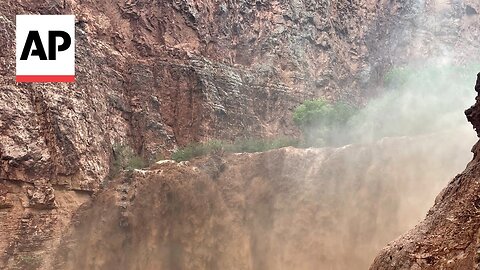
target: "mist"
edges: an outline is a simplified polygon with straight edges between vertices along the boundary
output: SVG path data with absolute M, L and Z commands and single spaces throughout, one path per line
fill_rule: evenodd
M 478 64 L 459 65 L 448 59 L 436 59 L 420 64 L 411 64 L 394 68 L 388 72 L 385 78 L 385 87 L 382 95 L 372 100 L 353 117 L 342 132 L 350 141 L 363 143 L 370 142 L 386 137 L 411 136 L 440 132 L 470 129 L 470 135 L 458 137 L 451 137 L 457 140 L 467 139 L 471 141 L 475 138 L 475 134 L 466 120 L 464 110 L 470 106 L 475 97 L 475 92 L 472 87 L 475 83 L 475 75 L 480 68 Z
M 185 163 L 165 162 L 155 165 L 148 170 L 138 170 L 122 176 L 96 198 L 92 205 L 76 218 L 81 221 L 66 239 L 60 248 L 54 266 L 63 269 L 93 268 L 104 269 L 224 269 L 247 270 L 256 269 L 291 270 L 330 269 L 334 270 L 367 269 L 381 248 L 413 227 L 422 220 L 442 189 L 457 173 L 461 172 L 472 157 L 470 150 L 476 139 L 475 134 L 462 113 L 474 99 L 469 68 L 430 64 L 411 71 L 409 66 L 394 72 L 403 74 L 387 80 L 384 94 L 372 100 L 351 119 L 347 126 L 338 136 L 351 139 L 350 143 L 342 146 L 301 149 L 291 147 L 260 153 L 245 153 L 206 157 Z

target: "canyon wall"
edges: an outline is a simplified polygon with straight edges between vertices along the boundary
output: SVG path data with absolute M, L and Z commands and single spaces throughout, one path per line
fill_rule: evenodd
M 153 159 L 168 155 L 177 146 L 213 138 L 230 139 L 246 136 L 298 135 L 298 131 L 292 126 L 290 111 L 305 99 L 321 96 L 360 103 L 368 97 L 364 86 L 382 77 L 370 65 L 381 66 L 385 61 L 370 59 L 378 41 L 390 40 L 389 33 L 380 31 L 400 22 L 401 15 L 410 11 L 408 4 L 392 4 L 388 1 L 257 1 L 155 1 L 33 1 L 7 1 L 0 3 L 1 42 L 0 49 L 5 53 L 0 56 L 1 92 L 0 101 L 2 132 L 0 178 L 29 182 L 40 180 L 72 189 L 95 191 L 108 173 L 113 143 L 128 144 L 145 157 Z M 73 84 L 14 84 L 14 42 L 15 14 L 30 14 L 75 14 L 77 43 L 77 82 Z
M 0 226 L 7 229 L 0 231 L 0 268 L 47 268 L 55 264 L 53 256 L 70 225 L 71 215 L 97 192 L 108 185 L 113 148 L 120 144 L 130 145 L 137 153 L 152 161 L 169 156 L 172 150 L 194 141 L 203 141 L 213 138 L 229 139 L 260 136 L 299 135 L 291 121 L 291 110 L 303 100 L 319 96 L 361 104 L 376 94 L 388 68 L 414 57 L 418 59 L 442 51 L 458 51 L 458 62 L 476 59 L 478 46 L 478 16 L 479 4 L 474 1 L 428 1 L 424 6 L 417 1 L 359 0 L 325 1 L 202 1 L 178 0 L 174 1 L 48 0 L 5 0 L 0 3 L 0 147 Z M 73 84 L 15 84 L 15 14 L 76 14 L 77 58 L 77 82 Z M 252 259 L 252 250 L 238 256 L 258 266 L 270 265 L 273 249 L 266 253 L 268 259 Z M 448 27 L 448 31 L 438 31 L 430 26 L 439 18 Z M 272 242 L 265 246 L 244 240 L 246 244 L 262 249 L 278 243 Z M 265 209 L 253 210 L 247 207 L 245 211 L 261 216 Z M 91 264 L 109 266 L 111 262 L 100 263 L 92 258 Z M 396 234 L 410 226 L 411 222 L 398 228 Z M 182 243 L 172 242 L 173 247 L 183 248 Z M 149 172 L 149 179 L 157 179 L 156 173 Z M 203 173 L 199 173 L 204 181 L 210 179 Z M 99 197 L 118 196 L 113 192 Z M 459 169 L 456 162 L 450 169 Z M 366 261 L 358 259 L 365 266 Z
M 49 254 L 60 238 L 60 233 L 67 226 L 70 214 L 105 184 L 109 174 L 114 145 L 129 145 L 139 154 L 152 161 L 167 157 L 176 147 L 212 138 L 231 139 L 241 137 L 299 135 L 291 121 L 290 111 L 305 99 L 322 96 L 332 99 L 345 99 L 359 103 L 369 95 L 360 86 L 370 84 L 382 76 L 371 76 L 369 69 L 371 54 L 378 39 L 387 41 L 389 34 L 376 30 L 390 28 L 403 13 L 408 13 L 408 5 L 386 1 L 228 1 L 154 1 L 68 0 L 64 1 L 6 0 L 0 3 L 0 137 L 0 226 L 7 229 L 0 231 L 1 247 L 0 269 L 34 260 L 29 254 Z M 77 81 L 73 84 L 18 84 L 14 83 L 15 67 L 15 14 L 69 14 L 76 14 L 76 69 Z

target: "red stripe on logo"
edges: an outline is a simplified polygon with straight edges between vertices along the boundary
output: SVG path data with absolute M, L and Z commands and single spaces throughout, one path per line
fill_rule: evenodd
M 38 82 L 42 83 L 53 82 L 75 82 L 75 76 L 73 75 L 17 75 L 16 78 L 16 82 Z

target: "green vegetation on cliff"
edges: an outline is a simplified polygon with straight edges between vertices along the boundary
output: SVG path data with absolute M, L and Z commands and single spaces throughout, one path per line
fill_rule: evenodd
M 130 170 L 143 168 L 148 166 L 148 162 L 134 151 L 130 146 L 122 144 L 115 144 L 113 147 L 113 158 L 110 175 L 113 176 L 117 175 L 120 171 L 125 170 Z
M 262 152 L 289 146 L 298 146 L 298 140 L 293 138 L 281 137 L 282 138 L 268 139 L 256 138 L 240 139 L 233 142 L 229 142 L 218 140 L 213 140 L 203 143 L 193 143 L 179 149 L 172 154 L 172 159 L 178 162 L 181 161 L 186 161 L 196 157 L 212 154 L 227 153 L 243 153 Z
M 357 111 L 355 107 L 342 102 L 329 102 L 323 99 L 317 99 L 313 100 L 308 100 L 296 108 L 293 113 L 293 121 L 302 131 L 304 138 L 304 144 L 308 146 L 319 146 L 334 145 L 339 142 L 339 136 L 346 125 L 351 118 Z

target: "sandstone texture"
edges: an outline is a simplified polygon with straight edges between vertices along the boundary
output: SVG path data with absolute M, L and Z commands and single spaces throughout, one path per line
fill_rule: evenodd
M 167 156 L 176 146 L 214 138 L 230 139 L 247 136 L 297 135 L 290 118 L 290 111 L 303 100 L 317 96 L 359 102 L 368 96 L 360 86 L 372 83 L 376 77 L 367 72 L 375 69 L 368 65 L 383 65 L 381 57 L 371 64 L 370 58 L 379 39 L 385 41 L 390 38 L 388 33 L 378 34 L 378 29 L 389 29 L 400 15 L 410 10 L 407 4 L 387 4 L 382 1 L 255 1 L 155 1 L 18 1 L 8 0 L 0 3 L 1 42 L 0 77 L 1 143 L 0 178 L 29 182 L 40 180 L 78 190 L 95 191 L 108 173 L 112 148 L 115 143 L 131 145 L 137 152 L 148 158 Z M 15 14 L 72 14 L 76 14 L 77 50 L 77 82 L 73 84 L 14 84 L 14 40 Z
M 172 1 L 50 0 L 3 0 L 0 4 L 0 149 L 0 253 L 0 269 L 49 269 L 60 262 L 53 260 L 58 247 L 70 225 L 72 213 L 108 184 L 114 145 L 129 145 L 139 154 L 153 162 L 163 157 L 167 158 L 174 149 L 192 142 L 217 138 L 229 140 L 241 137 L 295 136 L 299 133 L 292 125 L 290 111 L 303 100 L 319 96 L 361 104 L 376 94 L 387 69 L 416 56 L 420 63 L 425 56 L 456 51 L 460 63 L 478 58 L 478 13 L 480 6 L 476 1 L 402 1 L 374 0 L 264 1 L 260 0 L 220 1 L 176 0 Z M 14 83 L 15 65 L 15 14 L 76 14 L 77 81 L 73 84 L 18 84 Z M 269 248 L 255 243 L 245 238 L 242 243 L 253 246 L 253 250 L 241 249 L 235 258 L 248 260 L 258 267 L 276 267 L 270 259 L 253 258 L 256 248 Z M 182 237 L 158 236 L 172 242 L 171 261 L 178 264 L 176 247 L 183 252 Z M 206 259 L 217 247 L 184 263 L 191 269 L 213 259 Z M 160 175 L 149 171 L 142 181 L 135 173 L 133 183 L 146 181 L 145 188 Z M 211 181 L 207 172 L 195 172 L 189 167 L 185 174 L 200 178 L 200 183 Z M 112 200 L 116 195 L 132 201 L 128 189 L 124 195 L 101 193 L 98 200 Z M 128 210 L 121 210 L 121 223 L 124 229 L 132 225 Z M 106 254 L 107 261 L 100 263 L 95 259 L 84 261 L 98 267 L 115 265 Z M 266 209 L 247 209 L 242 215 L 261 215 Z M 208 186 L 204 191 L 219 196 L 223 191 Z M 447 27 L 438 31 L 430 26 L 435 25 L 438 19 Z M 108 204 L 101 204 L 89 211 L 101 211 Z M 226 212 L 225 203 L 212 206 Z M 155 267 L 158 261 L 139 265 Z M 171 172 L 180 179 L 188 177 L 176 172 Z M 306 260 L 306 268 L 315 261 Z M 125 261 L 126 265 L 137 265 L 132 261 Z M 109 222 L 117 216 L 106 216 Z M 133 188 L 138 197 L 143 193 Z M 239 244 L 226 241 L 226 246 Z M 80 228 L 89 229 L 89 222 Z M 217 267 L 225 266 L 220 259 Z M 285 264 L 294 266 L 297 260 Z M 267 255 L 278 251 L 272 248 Z M 166 185 L 176 185 L 179 180 Z M 120 185 L 114 180 L 110 185 Z
M 169 155 L 176 147 L 212 138 L 231 139 L 247 136 L 299 135 L 292 125 L 290 111 L 305 99 L 320 96 L 360 103 L 369 96 L 360 86 L 374 83 L 376 77 L 365 71 L 369 65 L 382 65 L 383 62 L 369 63 L 377 39 L 388 40 L 388 33 L 378 34 L 378 29 L 389 28 L 400 15 L 409 11 L 408 5 L 379 1 L 154 1 L 5 0 L 0 3 L 0 136 L 0 209 L 2 229 L 0 239 L 9 248 L 0 261 L 0 268 L 11 267 L 29 260 L 35 266 L 38 258 L 19 255 L 29 251 L 48 253 L 56 238 L 48 230 L 61 231 L 61 224 L 54 222 L 59 212 L 73 211 L 85 197 L 100 189 L 108 178 L 114 144 L 130 145 L 135 152 L 152 161 Z M 14 83 L 15 67 L 15 14 L 76 14 L 77 81 L 73 84 L 18 84 Z M 73 197 L 68 209 L 63 208 L 58 193 Z M 23 245 L 24 241 L 30 241 L 36 245 Z M 38 239 L 31 240 L 31 234 L 38 235 Z

